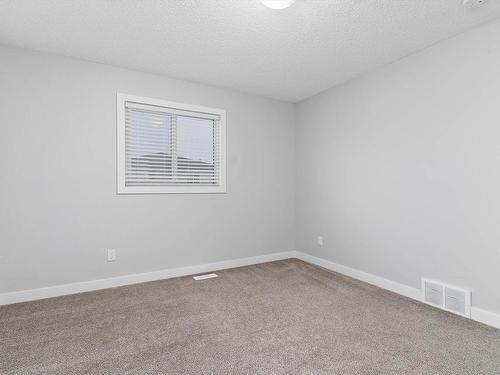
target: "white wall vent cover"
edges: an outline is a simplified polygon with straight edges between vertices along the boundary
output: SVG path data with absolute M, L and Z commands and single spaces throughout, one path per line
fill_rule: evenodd
M 425 303 L 465 317 L 470 318 L 471 314 L 471 291 L 467 289 L 455 287 L 447 284 L 424 278 L 422 278 L 422 299 Z
M 443 291 L 444 287 L 442 285 L 429 281 L 425 281 L 424 284 L 425 289 L 424 290 L 424 300 L 434 305 L 441 306 L 442 308 L 443 304 Z

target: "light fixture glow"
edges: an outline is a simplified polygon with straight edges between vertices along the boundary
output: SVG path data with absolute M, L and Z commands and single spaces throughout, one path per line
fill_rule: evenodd
M 261 0 L 262 3 L 266 6 L 272 9 L 284 9 L 288 7 L 294 3 L 296 1 L 294 0 Z

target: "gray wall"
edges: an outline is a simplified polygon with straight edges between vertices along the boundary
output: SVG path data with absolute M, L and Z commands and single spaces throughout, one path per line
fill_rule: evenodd
M 0 46 L 0 171 L 0 293 L 66 283 L 258 255 L 294 249 L 294 109 L 290 104 L 123 69 Z M 117 196 L 115 180 L 115 96 L 117 91 L 126 93 L 227 109 L 228 194 Z M 106 264 L 105 248 L 117 248 L 117 263 Z
M 418 288 L 423 275 L 474 289 L 472 305 L 500 313 L 500 22 L 496 22 L 454 38 L 300 103 L 297 109 L 297 249 L 364 271 Z M 323 234 L 325 243 L 322 248 L 317 246 L 315 238 Z
M 449 40 L 410 57 L 293 106 L 285 103 L 109 66 L 0 46 L 0 169 L 0 293 L 297 249 L 417 288 L 422 275 L 474 289 L 473 305 L 500 313 L 500 149 L 500 22 L 496 22 Z M 220 195 L 165 195 L 117 196 L 115 181 L 115 92 L 120 92 L 228 109 L 228 193 Z M 105 248 L 118 249 L 118 262 L 109 264 L 105 260 Z M 324 235 L 325 245 L 321 248 L 316 245 L 316 236 Z

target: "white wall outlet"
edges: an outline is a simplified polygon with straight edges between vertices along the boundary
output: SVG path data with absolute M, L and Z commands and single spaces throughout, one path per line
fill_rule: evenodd
M 318 246 L 322 247 L 324 243 L 323 237 L 322 236 L 318 236 L 317 238 L 317 242 Z
M 116 249 L 107 249 L 107 260 L 108 262 L 112 262 L 116 261 Z

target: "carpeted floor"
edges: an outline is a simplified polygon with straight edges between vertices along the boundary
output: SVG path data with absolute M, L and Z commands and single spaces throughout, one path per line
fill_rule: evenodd
M 221 271 L 218 278 L 198 281 L 185 277 L 1 307 L 0 312 L 0 374 L 343 374 L 450 374 L 500 374 L 500 331 L 438 310 L 383 290 L 296 260 L 281 261 Z

